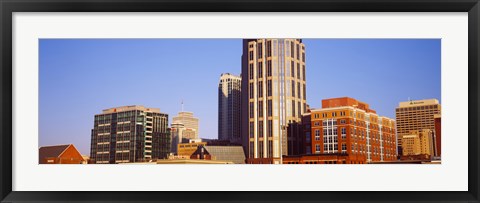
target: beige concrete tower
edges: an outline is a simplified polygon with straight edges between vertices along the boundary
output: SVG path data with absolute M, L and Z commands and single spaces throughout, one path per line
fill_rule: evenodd
M 402 154 L 403 151 L 400 146 L 402 146 L 402 139 L 404 135 L 411 135 L 411 131 L 420 131 L 426 129 L 430 130 L 435 131 L 435 114 L 441 114 L 441 106 L 437 99 L 428 99 L 426 100 L 415 100 L 403 102 L 399 102 L 399 107 L 396 108 L 396 112 L 398 147 L 399 145 L 398 153 Z
M 179 112 L 177 116 L 173 117 L 172 125 L 174 123 L 179 124 L 183 124 L 185 129 L 185 130 L 182 135 L 182 138 L 191 139 L 197 139 L 198 137 L 199 119 L 195 117 L 194 117 L 192 112 L 186 112 L 182 110 L 183 111 Z
M 299 122 L 301 119 L 301 114 L 306 112 L 305 47 L 301 39 L 245 39 L 243 43 L 242 68 L 242 133 L 243 143 L 247 159 L 247 163 L 281 163 L 282 155 L 287 155 L 288 151 L 287 143 L 286 126 L 292 122 Z
M 240 132 L 241 124 L 240 120 L 241 118 L 240 110 L 241 94 L 241 77 L 233 75 L 229 73 L 225 73 L 221 75 L 218 88 L 218 139 L 223 140 L 228 140 L 233 143 L 241 143 L 241 136 Z

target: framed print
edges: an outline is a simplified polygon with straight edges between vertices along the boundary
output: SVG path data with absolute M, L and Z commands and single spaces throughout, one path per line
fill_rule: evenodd
M 174 2 L 158 0 L 138 2 L 124 1 L 1 1 L 2 22 L 1 43 L 2 52 L 1 159 L 1 202 L 33 201 L 151 201 L 166 202 L 215 201 L 219 202 L 308 201 L 455 201 L 478 202 L 478 88 L 478 0 L 456 1 L 443 0 L 423 1 L 285 1 L 184 1 Z

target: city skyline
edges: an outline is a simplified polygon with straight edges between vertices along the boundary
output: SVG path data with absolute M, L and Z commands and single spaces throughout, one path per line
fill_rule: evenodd
M 180 101 L 185 100 L 185 111 L 192 111 L 200 120 L 201 138 L 217 138 L 218 122 L 217 118 L 218 108 L 218 79 L 222 73 L 232 73 L 240 76 L 242 46 L 241 39 L 191 40 L 176 39 L 160 40 L 125 39 L 121 40 L 42 40 L 40 42 L 40 127 L 39 146 L 67 143 L 74 143 L 82 154 L 88 154 L 90 130 L 92 126 L 94 114 L 104 109 L 117 106 L 142 105 L 160 109 L 171 117 L 181 111 Z M 400 40 L 304 39 L 307 52 L 307 103 L 313 108 L 320 108 L 322 99 L 346 96 L 353 97 L 370 104 L 380 115 L 394 118 L 396 105 L 409 97 L 413 100 L 431 98 L 435 98 L 441 101 L 440 88 L 440 40 Z M 142 98 L 138 98 L 137 94 L 143 94 Z

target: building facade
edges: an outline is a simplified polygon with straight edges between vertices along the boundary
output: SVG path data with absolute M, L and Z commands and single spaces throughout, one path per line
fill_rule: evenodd
M 186 132 L 184 132 L 183 137 L 183 138 L 190 139 L 198 139 L 199 135 L 199 119 L 195 117 L 194 116 L 192 112 L 190 112 L 180 111 L 177 116 L 173 117 L 172 123 L 180 123 L 184 125 Z
M 196 151 L 199 146 L 203 146 L 207 145 L 207 142 L 191 142 L 187 143 L 182 143 L 178 144 L 178 156 L 182 156 L 190 158 L 191 155 Z
M 435 151 L 434 150 L 434 140 L 433 136 L 435 132 L 429 129 L 424 129 L 420 131 L 416 130 L 411 131 L 408 135 L 404 135 L 402 139 L 402 156 L 423 155 L 426 157 L 430 157 L 434 156 Z
M 344 157 L 347 164 L 360 164 L 369 163 L 373 161 L 387 161 L 396 160 L 397 156 L 396 147 L 395 124 L 394 120 L 386 117 L 378 116 L 374 110 L 370 109 L 369 105 L 351 98 L 344 97 L 342 98 L 337 98 L 322 100 L 322 108 L 311 110 L 311 154 L 347 154 L 348 156 Z
M 404 135 L 409 135 L 412 130 L 420 131 L 424 129 L 429 129 L 435 132 L 435 120 L 434 115 L 441 115 L 441 106 L 437 99 L 428 99 L 426 100 L 416 100 L 412 101 L 400 102 L 398 107 L 396 109 L 397 132 L 398 144 L 399 148 L 398 149 L 400 156 L 403 151 L 401 147 L 402 145 L 402 139 Z
M 133 106 L 125 106 L 107 109 L 100 114 L 94 115 L 94 127 L 91 132 L 91 147 L 90 154 L 91 162 L 99 164 L 101 163 L 108 164 L 123 163 L 142 162 L 166 158 L 170 151 L 171 138 L 167 130 L 168 126 L 168 114 L 163 113 L 157 108 L 148 108 L 141 106 L 135 105 Z
M 305 46 L 300 39 L 243 39 L 241 99 L 242 113 L 242 140 L 247 159 L 247 163 L 268 163 L 281 164 L 282 155 L 287 155 L 288 153 L 286 130 L 289 123 L 300 122 L 302 114 L 306 112 L 306 95 L 305 64 L 306 60 L 305 51 Z
M 241 77 L 233 75 L 229 73 L 225 73 L 221 75 L 218 88 L 218 140 L 228 140 L 233 143 L 241 143 L 241 136 L 240 132 L 241 124 L 240 120 L 241 118 L 241 108 L 240 104 L 241 100 Z

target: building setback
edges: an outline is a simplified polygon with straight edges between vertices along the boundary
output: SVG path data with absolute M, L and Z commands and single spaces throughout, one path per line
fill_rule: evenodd
M 396 148 L 395 121 L 389 118 L 378 116 L 374 110 L 370 109 L 369 105 L 351 98 L 345 97 L 341 98 L 335 98 L 322 100 L 322 109 L 317 109 L 311 110 L 311 154 L 316 154 L 320 155 L 329 154 L 347 154 L 348 156 L 341 156 L 347 164 L 360 164 L 369 163 L 375 161 L 387 161 L 396 160 L 397 156 Z
M 172 123 L 179 123 L 183 124 L 185 128 L 185 132 L 183 132 L 183 138 L 188 139 L 198 139 L 199 131 L 199 119 L 195 117 L 194 117 L 192 112 L 190 112 L 180 111 L 177 116 L 173 117 Z
M 398 151 L 401 156 L 402 150 L 401 146 L 403 146 L 401 142 L 404 135 L 409 135 L 412 130 L 420 131 L 424 129 L 429 129 L 435 132 L 435 119 L 434 115 L 441 115 L 441 106 L 437 99 L 428 99 L 426 100 L 416 100 L 412 101 L 400 102 L 398 107 L 396 109 L 397 132 L 398 144 Z M 434 148 L 437 149 L 436 145 Z M 435 140 L 436 135 L 434 135 Z
M 242 102 L 242 140 L 247 159 L 247 163 L 268 163 L 281 164 L 282 155 L 288 155 L 287 138 L 287 134 L 286 130 L 288 123 L 301 122 L 301 115 L 306 112 L 305 47 L 301 39 L 243 39 L 241 94 Z
M 100 164 L 101 163 L 107 164 L 141 162 L 166 158 L 170 151 L 171 138 L 167 130 L 168 126 L 168 114 L 163 113 L 157 108 L 148 108 L 141 106 L 133 105 L 135 106 L 125 106 L 107 109 L 100 114 L 95 115 L 94 120 L 94 128 L 92 129 L 91 144 L 91 155 L 90 153 L 91 162 Z
M 240 104 L 241 100 L 241 77 L 233 75 L 229 73 L 225 73 L 221 75 L 218 88 L 218 140 L 227 140 L 233 143 L 241 143 L 241 136 L 240 132 L 241 124 L 240 120 L 241 118 Z

